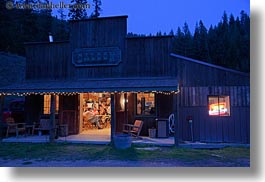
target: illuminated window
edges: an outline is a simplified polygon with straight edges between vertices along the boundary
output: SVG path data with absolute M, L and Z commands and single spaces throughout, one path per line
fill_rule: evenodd
M 230 100 L 229 96 L 209 96 L 208 99 L 208 103 L 209 111 L 208 111 L 210 116 L 230 116 Z
M 155 115 L 155 94 L 153 93 L 138 93 L 137 95 L 136 114 L 139 115 Z
M 50 108 L 51 100 L 51 96 L 49 95 L 44 95 L 44 101 L 43 110 L 43 114 L 50 114 Z M 56 106 L 55 113 L 58 113 L 59 109 L 59 96 L 56 96 L 56 102 L 55 100 Z

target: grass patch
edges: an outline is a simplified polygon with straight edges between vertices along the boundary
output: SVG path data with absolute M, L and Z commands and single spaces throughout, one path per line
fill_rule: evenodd
M 124 150 L 118 150 L 111 146 L 107 145 L 97 145 L 75 144 L 63 144 L 59 143 L 51 144 L 44 144 L 4 143 L 0 143 L 0 158 L 5 159 L 18 159 L 25 160 L 50 161 L 81 160 L 149 160 L 177 160 L 189 162 L 195 161 L 208 160 L 214 159 L 215 160 L 230 161 L 231 159 L 236 160 L 242 158 L 249 159 L 250 153 L 249 148 L 238 148 L 232 147 L 216 150 L 188 149 L 172 147 L 157 147 L 153 150 L 142 150 L 137 147 L 133 145 L 131 148 Z

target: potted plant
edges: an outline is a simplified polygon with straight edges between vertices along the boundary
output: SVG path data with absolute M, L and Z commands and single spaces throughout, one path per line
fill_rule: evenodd
M 156 129 L 157 128 L 153 127 L 149 129 L 148 128 L 149 133 L 149 137 L 152 138 L 156 138 Z

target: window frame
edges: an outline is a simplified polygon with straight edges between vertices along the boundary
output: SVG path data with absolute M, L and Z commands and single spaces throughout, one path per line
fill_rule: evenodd
M 51 95 L 45 94 L 44 96 L 43 94 L 43 98 L 42 113 L 44 115 L 50 115 L 50 109 L 51 99 Z M 59 95 L 56 95 L 55 102 L 55 114 L 59 114 L 59 107 L 60 109 L 59 103 L 59 99 L 60 99 Z M 46 99 L 50 99 L 46 101 L 45 102 L 45 97 L 49 97 Z M 47 110 L 49 112 L 45 113 L 43 113 Z M 45 106 L 46 104 L 46 108 Z
M 208 95 L 207 98 L 207 108 L 208 116 L 211 117 L 231 117 L 231 106 L 230 97 L 231 99 L 230 95 Z M 221 115 L 220 112 L 220 107 L 219 109 L 220 105 L 219 107 L 220 103 L 220 98 L 222 98 L 222 97 L 226 98 L 227 96 L 229 100 L 229 106 L 228 104 L 229 111 L 229 115 Z M 218 115 L 210 115 L 209 112 L 209 105 L 210 107 L 209 99 L 212 97 L 214 97 L 218 99 Z
M 134 96 L 134 102 L 135 100 L 134 108 L 134 112 L 135 118 L 152 118 L 157 117 L 158 110 L 157 109 L 157 105 L 158 107 L 157 102 L 157 95 L 156 93 L 152 93 L 154 94 L 154 99 L 155 105 L 154 103 L 155 107 L 155 113 L 153 114 L 148 115 L 142 114 L 138 115 L 140 114 L 137 114 L 137 94 L 139 94 L 139 93 L 135 93 Z M 140 92 L 140 93 L 149 94 L 153 92 L 151 92 Z

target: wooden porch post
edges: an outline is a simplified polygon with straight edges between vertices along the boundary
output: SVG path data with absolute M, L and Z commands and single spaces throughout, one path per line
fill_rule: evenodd
M 127 93 L 124 93 L 124 97 L 125 101 L 124 105 L 125 115 L 125 123 L 128 124 L 128 104 L 127 100 L 128 102 L 128 97 Z
M 3 136 L 2 137 L 3 134 L 3 124 L 2 126 L 3 122 L 3 117 L 4 103 L 4 97 L 6 96 L 2 95 L 1 96 L 1 102 L 0 109 L 1 113 L 0 114 L 0 140 Z
M 113 138 L 115 134 L 115 130 L 116 126 L 115 120 L 116 116 L 115 111 L 115 96 L 112 92 L 111 97 L 111 143 L 113 140 Z
M 4 104 L 4 97 L 6 96 L 2 95 L 1 94 L 1 99 L 0 112 L 1 110 L 0 117 L 0 121 L 4 122 L 2 121 L 3 119 L 2 115 L 3 117 Z
M 56 125 L 55 120 L 55 103 L 56 97 L 53 93 L 51 96 L 50 109 L 50 142 L 54 142 L 55 136 L 55 132 L 56 128 L 55 130 Z
M 176 95 L 175 93 L 173 96 L 173 112 L 175 117 L 174 118 L 174 128 L 175 132 L 174 135 L 174 143 L 177 148 L 179 145 L 179 134 L 178 130 L 179 126 L 178 128 L 179 114 L 179 94 Z

